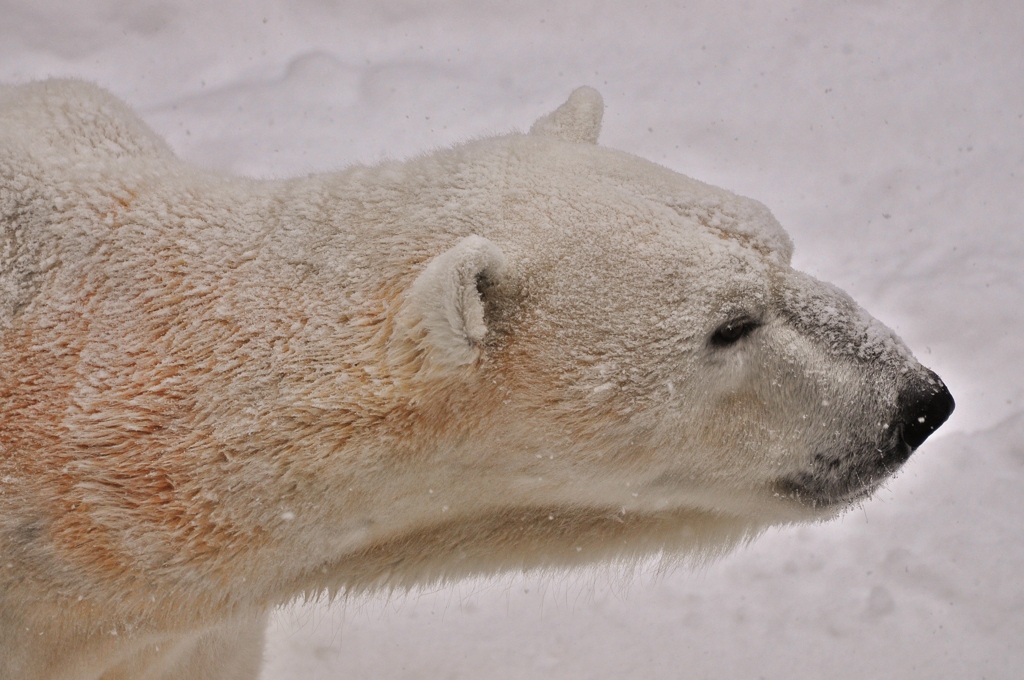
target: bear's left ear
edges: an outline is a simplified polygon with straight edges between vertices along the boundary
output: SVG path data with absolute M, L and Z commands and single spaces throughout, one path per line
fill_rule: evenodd
M 485 323 L 484 306 L 480 293 L 482 280 L 497 281 L 505 267 L 505 259 L 500 249 L 488 239 L 473 234 L 460 240 L 453 247 L 432 259 L 411 285 L 396 320 L 406 333 L 406 340 L 411 341 L 419 351 L 425 352 L 431 364 L 458 366 L 471 364 L 479 354 L 479 345 L 489 331 Z
M 537 120 L 530 129 L 530 134 L 555 137 L 570 142 L 596 144 L 600 131 L 604 107 L 602 97 L 594 88 L 583 86 L 573 91 L 566 102 L 553 112 Z

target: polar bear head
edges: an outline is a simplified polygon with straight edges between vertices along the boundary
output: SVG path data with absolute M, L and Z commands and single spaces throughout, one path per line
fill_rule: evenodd
M 625 552 L 684 548 L 712 549 L 771 523 L 826 517 L 873 493 L 950 414 L 954 402 L 937 376 L 919 364 L 898 337 L 840 290 L 791 268 L 792 243 L 767 208 L 755 201 L 703 184 L 639 158 L 595 145 L 603 107 L 597 92 L 581 87 L 560 109 L 536 122 L 530 132 L 472 144 L 430 161 L 449 168 L 421 174 L 458 178 L 460 194 L 489 199 L 470 203 L 454 230 L 428 220 L 424 233 L 444 235 L 450 246 L 426 262 L 404 295 L 396 339 L 391 359 L 416 367 L 409 387 L 443 399 L 445 422 L 459 432 L 431 484 L 446 489 L 445 474 L 470 482 L 443 504 L 448 511 L 491 520 L 474 529 L 519 560 L 518 545 L 545 533 L 539 553 L 590 549 L 604 533 Z M 472 540 L 445 535 L 461 551 Z M 424 195 L 451 191 L 425 186 Z

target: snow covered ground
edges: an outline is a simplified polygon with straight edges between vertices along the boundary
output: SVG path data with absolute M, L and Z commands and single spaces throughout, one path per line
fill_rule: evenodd
M 292 607 L 280 613 L 271 629 L 264 678 L 1017 678 L 1024 664 L 1024 83 L 1024 4 L 1013 2 L 647 2 L 334 2 L 330 0 L 92 0 L 0 0 L 0 82 L 69 74 L 98 82 L 133 104 L 182 156 L 205 166 L 260 176 L 279 176 L 411 155 L 434 147 L 530 124 L 582 83 L 599 87 L 608 105 L 602 142 L 765 202 L 795 238 L 797 266 L 841 286 L 897 331 L 948 384 L 959 405 L 950 422 L 911 459 L 904 473 L 868 503 L 831 524 L 781 529 L 700 572 L 644 573 L 627 579 L 608 572 L 476 582 L 396 599 Z

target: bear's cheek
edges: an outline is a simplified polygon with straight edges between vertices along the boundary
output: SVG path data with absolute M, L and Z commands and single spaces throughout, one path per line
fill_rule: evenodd
M 767 328 L 747 347 L 739 347 L 727 357 L 703 367 L 680 385 L 674 410 L 666 410 L 663 440 L 667 449 L 677 449 L 675 467 L 692 469 L 696 475 L 707 474 L 737 485 L 760 485 L 786 475 L 807 471 L 824 449 L 838 456 L 853 455 L 878 438 L 878 423 L 887 421 L 886 404 L 890 401 L 884 376 L 865 375 L 869 370 L 852 362 L 833 362 L 810 340 L 788 329 Z

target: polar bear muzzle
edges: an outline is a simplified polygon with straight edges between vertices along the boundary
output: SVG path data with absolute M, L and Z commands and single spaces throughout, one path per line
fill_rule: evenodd
M 891 422 L 883 426 L 879 442 L 862 442 L 851 451 L 846 450 L 822 452 L 814 456 L 810 471 L 784 479 L 777 487 L 779 494 L 814 508 L 837 508 L 865 498 L 902 466 L 922 443 L 948 419 L 955 407 L 954 399 L 940 378 L 932 371 L 922 368 L 920 373 L 899 391 L 896 412 Z

